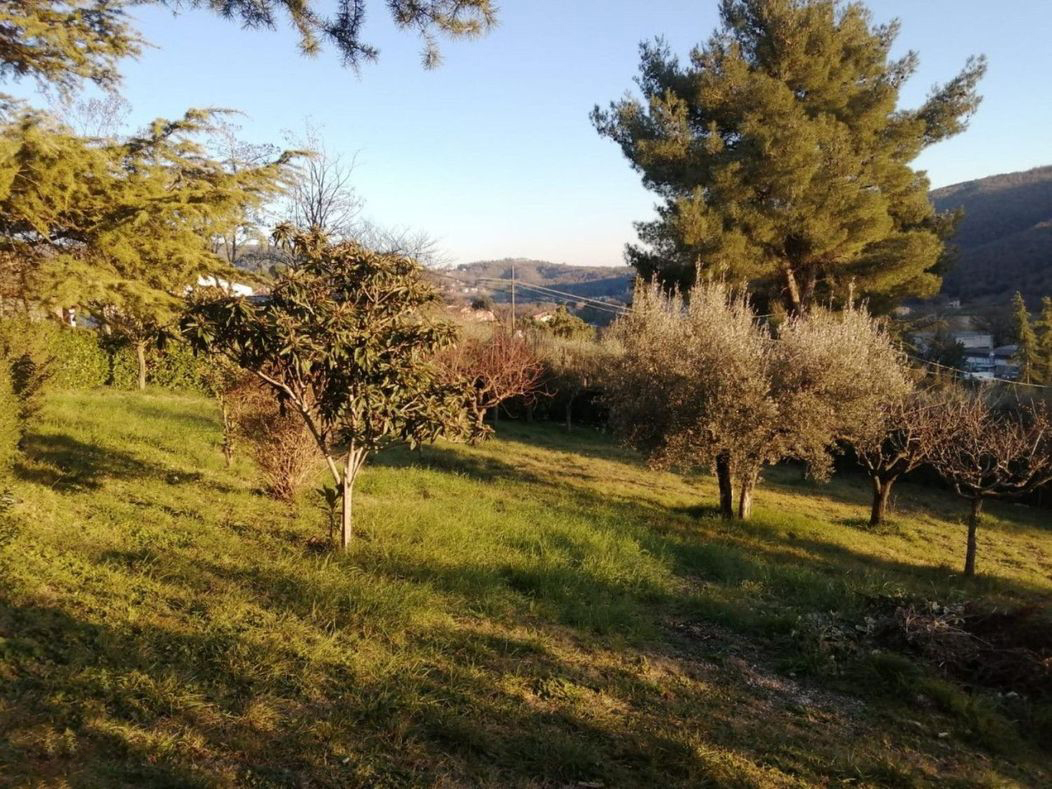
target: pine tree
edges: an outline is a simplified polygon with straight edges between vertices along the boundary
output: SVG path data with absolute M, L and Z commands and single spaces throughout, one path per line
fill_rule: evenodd
M 591 115 L 599 133 L 616 141 L 648 187 L 662 198 L 657 219 L 636 224 L 642 244 L 627 248 L 628 261 L 645 277 L 656 275 L 667 284 L 690 285 L 698 268 L 738 281 L 749 280 L 796 312 L 832 297 L 846 301 L 852 288 L 875 304 L 937 292 L 943 242 L 955 224 L 955 216 L 936 214 L 928 196 L 928 179 L 909 165 L 925 147 L 961 132 L 980 101 L 975 89 L 986 67 L 983 57 L 970 59 L 962 72 L 913 110 L 898 108 L 899 88 L 918 66 L 916 53 L 889 59 L 899 24 L 873 25 L 864 5 L 833 0 L 722 0 L 722 27 L 682 65 L 661 40 L 641 45 L 640 99 L 627 97 Z
M 1040 372 L 1042 382 L 1047 385 L 1052 385 L 1052 297 L 1046 296 L 1042 300 L 1041 314 L 1036 326 L 1038 333 L 1038 354 L 1040 361 Z
M 1017 291 L 1013 298 L 1013 307 L 1016 323 L 1016 339 L 1018 347 L 1016 356 L 1019 366 L 1019 380 L 1025 383 L 1035 383 L 1040 376 L 1042 362 L 1038 345 L 1038 338 L 1030 321 L 1029 313 L 1021 293 Z
M 143 42 L 131 24 L 125 9 L 147 2 L 169 6 L 185 5 L 167 0 L 24 0 L 0 3 L 0 79 L 27 77 L 68 92 L 86 78 L 109 90 L 119 83 L 118 63 L 122 58 L 138 56 Z M 184 4 L 208 9 L 227 19 L 237 19 L 247 28 L 275 29 L 287 20 L 299 35 L 301 53 L 315 55 L 324 43 L 336 47 L 346 64 L 356 68 L 364 61 L 376 60 L 378 49 L 361 38 L 366 6 L 365 0 L 338 0 L 332 14 L 316 0 L 189 0 Z M 430 68 L 440 63 L 437 34 L 449 37 L 473 37 L 483 34 L 496 22 L 496 8 L 492 0 L 386 0 L 388 8 L 398 29 L 418 32 L 424 42 L 423 63 Z

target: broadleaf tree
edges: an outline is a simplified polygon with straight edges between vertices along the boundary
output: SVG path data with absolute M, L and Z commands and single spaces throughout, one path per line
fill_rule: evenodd
M 891 58 L 899 23 L 875 25 L 863 3 L 832 0 L 721 0 L 721 27 L 682 64 L 662 40 L 641 44 L 640 97 L 627 96 L 591 114 L 598 133 L 615 141 L 647 187 L 658 195 L 657 218 L 636 223 L 641 244 L 628 246 L 626 258 L 646 278 L 657 276 L 667 285 L 690 286 L 697 270 L 734 281 L 749 280 L 755 291 L 797 313 L 815 304 L 865 295 L 874 309 L 904 297 L 932 295 L 939 289 L 944 241 L 955 225 L 956 216 L 936 214 L 928 195 L 929 181 L 910 165 L 925 148 L 962 131 L 980 101 L 975 89 L 986 68 L 983 57 L 971 58 L 961 72 L 913 109 L 899 108 L 900 88 L 918 66 L 916 53 Z
M 435 362 L 436 353 L 455 344 L 456 328 L 431 316 L 438 295 L 422 276 L 422 266 L 407 257 L 371 251 L 353 242 L 329 243 L 321 233 L 292 232 L 287 238 L 290 267 L 278 276 L 269 295 L 262 299 L 215 295 L 213 289 L 193 298 L 182 321 L 183 335 L 197 351 L 224 355 L 268 385 L 283 407 L 299 414 L 315 439 L 342 501 L 340 541 L 345 550 L 351 543 L 353 524 L 353 485 L 369 455 L 391 443 L 404 443 L 412 447 L 440 438 L 473 439 L 485 434 L 468 415 L 473 396 L 468 381 L 448 378 Z
M 613 429 L 658 466 L 709 467 L 718 479 L 720 514 L 733 518 L 736 485 L 738 518 L 749 518 L 754 492 L 764 467 L 791 457 L 804 462 L 817 479 L 828 475 L 836 442 L 877 430 L 883 403 L 903 394 L 909 387 L 904 362 L 886 332 L 863 310 L 853 306 L 839 313 L 818 309 L 783 323 L 776 336 L 754 315 L 745 294 L 732 292 L 723 282 L 697 282 L 686 295 L 665 292 L 657 283 L 638 286 L 631 311 L 613 324 L 612 335 L 621 348 L 604 367 L 603 387 Z

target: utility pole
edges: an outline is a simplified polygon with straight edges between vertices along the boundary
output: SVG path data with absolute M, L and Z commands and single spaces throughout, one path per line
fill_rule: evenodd
M 516 297 L 515 286 L 516 280 L 515 263 L 512 261 L 511 268 L 511 276 L 512 281 L 511 288 L 511 331 L 514 336 L 516 324 L 515 320 L 516 306 Z

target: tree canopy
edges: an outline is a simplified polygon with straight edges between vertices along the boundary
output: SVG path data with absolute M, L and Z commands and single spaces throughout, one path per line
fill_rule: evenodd
M 936 214 L 928 197 L 928 179 L 909 165 L 924 148 L 961 132 L 980 101 L 975 89 L 986 67 L 983 57 L 970 59 L 959 75 L 933 91 L 919 108 L 899 109 L 899 89 L 918 66 L 916 52 L 892 60 L 890 52 L 899 29 L 897 22 L 876 26 L 862 3 L 831 0 L 722 0 L 720 7 L 722 26 L 682 64 L 662 40 L 641 44 L 640 98 L 628 97 L 592 112 L 599 133 L 615 141 L 660 200 L 657 219 L 637 223 L 641 244 L 628 246 L 627 258 L 644 277 L 657 276 L 667 284 L 690 285 L 698 268 L 737 280 L 748 280 L 795 311 L 831 297 L 847 300 L 852 287 L 878 307 L 881 300 L 934 294 L 938 287 L 943 241 L 954 225 L 954 216 Z
M 331 244 L 320 234 L 293 232 L 289 239 L 291 267 L 277 278 L 269 296 L 260 302 L 208 292 L 193 301 L 182 322 L 183 334 L 196 350 L 223 355 L 267 384 L 284 408 L 292 409 L 302 417 L 324 456 L 343 501 L 341 543 L 346 549 L 352 534 L 352 484 L 369 454 L 390 443 L 403 442 L 413 446 L 441 437 L 462 438 L 481 435 L 467 413 L 474 396 L 467 381 L 447 377 L 435 362 L 435 353 L 455 343 L 456 327 L 430 318 L 429 309 L 438 296 L 422 276 L 421 265 L 403 256 L 373 252 L 353 242 Z
M 0 78 L 34 78 L 42 85 L 69 90 L 85 79 L 111 90 L 120 80 L 118 64 L 122 58 L 138 56 L 143 43 L 126 10 L 145 3 L 161 4 L 177 11 L 185 7 L 203 8 L 250 28 L 275 28 L 287 21 L 299 34 L 301 53 L 314 56 L 326 44 L 336 47 L 346 64 L 356 68 L 364 61 L 375 60 L 380 51 L 362 38 L 367 0 L 338 0 L 331 10 L 316 0 L 62 0 L 56 3 L 43 0 L 3 0 L 0 4 Z M 485 33 L 496 22 L 496 9 L 492 0 L 385 0 L 397 28 L 418 33 L 425 43 L 422 56 L 425 66 L 433 67 L 441 61 L 437 37 L 473 37 Z

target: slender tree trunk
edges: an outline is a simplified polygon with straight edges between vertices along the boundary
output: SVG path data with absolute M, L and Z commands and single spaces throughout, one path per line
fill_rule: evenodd
M 572 414 L 573 398 L 569 398 L 565 407 L 565 424 L 567 432 L 572 432 Z
M 801 298 L 800 291 L 795 274 L 791 265 L 786 264 L 784 269 L 786 285 L 790 304 L 789 304 L 791 312 L 795 314 L 799 314 L 801 310 Z
M 895 477 L 891 477 L 886 479 L 882 479 L 878 476 L 872 476 L 873 494 L 871 514 L 869 525 L 873 527 L 881 525 L 884 521 Z
M 357 447 L 351 440 L 347 453 L 342 479 L 342 504 L 340 545 L 342 550 L 348 551 L 353 534 L 353 488 L 356 477 L 364 462 L 366 455 L 365 449 Z
M 232 467 L 233 457 L 232 425 L 229 414 L 229 409 L 225 398 L 220 398 L 220 404 L 223 427 L 223 443 L 222 447 L 226 468 Z
M 721 518 L 728 519 L 734 519 L 733 489 L 730 468 L 730 458 L 728 453 L 722 452 L 716 456 L 716 473 L 719 490 L 719 501 Z
M 982 497 L 974 497 L 971 502 L 971 510 L 968 523 L 967 545 L 964 572 L 965 576 L 971 577 L 975 575 L 975 563 L 977 544 L 977 529 L 981 519 Z
M 141 391 L 146 389 L 146 357 L 145 353 L 146 347 L 146 343 L 138 340 L 135 344 L 135 348 L 138 371 L 138 389 Z
M 738 511 L 738 518 L 741 520 L 748 520 L 751 514 L 753 492 L 757 479 L 757 474 L 753 472 L 749 472 L 741 476 Z

